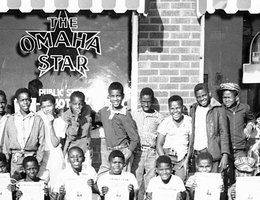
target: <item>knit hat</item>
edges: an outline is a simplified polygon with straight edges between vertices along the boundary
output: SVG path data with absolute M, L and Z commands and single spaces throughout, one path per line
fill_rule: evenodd
M 229 82 L 230 83 L 221 83 L 220 86 L 220 90 L 227 90 L 239 92 L 240 90 L 240 88 L 238 84 Z

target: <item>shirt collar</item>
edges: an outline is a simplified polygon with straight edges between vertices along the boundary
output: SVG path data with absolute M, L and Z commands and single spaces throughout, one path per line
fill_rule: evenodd
M 110 114 L 109 119 L 112 119 L 115 114 L 119 114 L 126 115 L 127 109 L 124 105 L 122 108 L 123 109 L 118 110 L 114 110 L 112 109 L 112 105 L 110 105 L 107 110 L 108 111 L 110 111 Z
M 34 116 L 36 114 L 34 112 L 30 111 L 30 113 L 25 116 L 22 115 L 20 111 L 20 110 L 15 114 L 19 117 L 20 117 L 24 119 L 29 118 Z

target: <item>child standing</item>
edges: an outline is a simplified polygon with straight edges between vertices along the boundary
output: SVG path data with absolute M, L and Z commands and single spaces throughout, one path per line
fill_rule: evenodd
M 125 163 L 125 157 L 123 153 L 119 150 L 113 150 L 110 154 L 108 159 L 110 164 L 110 171 L 102 176 L 98 179 L 97 184 L 102 196 L 106 196 L 105 197 L 106 200 L 113 200 L 118 196 L 124 195 L 124 192 L 127 188 L 129 192 L 129 198 L 125 198 L 125 200 L 131 200 L 135 199 L 135 195 L 137 191 L 138 188 L 137 181 L 133 174 L 129 172 L 123 172 L 123 170 Z M 114 181 L 112 180 L 118 180 L 116 182 Z M 117 182 L 118 185 L 115 185 L 116 183 Z M 118 188 L 116 187 L 120 187 L 120 189 Z
M 162 155 L 157 158 L 156 163 L 156 170 L 158 174 L 158 176 L 151 179 L 148 185 L 147 191 L 146 198 L 145 200 L 158 200 L 162 199 L 166 200 L 177 199 L 177 200 L 181 199 L 185 199 L 186 197 L 185 189 L 183 181 L 177 176 L 172 174 L 172 163 L 170 157 L 166 156 L 167 155 Z
M 50 94 L 46 94 L 40 97 L 40 102 L 41 110 L 36 113 L 42 118 L 45 128 L 45 149 L 44 154 L 43 161 L 40 167 L 39 177 L 44 180 L 49 181 L 49 187 L 52 192 L 57 175 L 57 171 L 58 172 L 65 168 L 65 162 L 60 143 L 61 139 L 65 137 L 66 126 L 65 122 L 60 118 L 62 117 L 57 117 L 54 111 L 55 109 L 55 98 Z
M 41 163 L 43 157 L 44 151 L 44 135 L 45 137 L 44 125 L 42 119 L 29 109 L 31 102 L 31 96 L 29 90 L 25 88 L 21 88 L 16 91 L 15 96 L 17 100 L 20 110 L 18 111 L 7 119 L 6 124 L 4 131 L 4 140 L 3 151 L 6 155 L 8 160 L 11 159 L 11 177 L 16 170 L 20 174 L 22 171 L 22 162 L 24 157 L 32 155 L 37 157 L 38 163 Z
M 213 172 L 221 172 L 226 170 L 228 166 L 228 156 L 230 153 L 229 135 L 228 131 L 227 118 L 224 109 L 218 101 L 212 97 L 207 84 L 199 83 L 194 88 L 194 92 L 197 102 L 192 105 L 190 110 L 190 114 L 192 118 L 192 142 L 191 146 L 194 150 L 195 158 L 200 152 L 204 152 L 208 151 L 212 155 L 213 159 Z
M 102 122 L 105 134 L 106 146 L 107 150 L 105 155 L 106 159 L 102 159 L 102 163 L 99 170 L 98 174 L 100 175 L 105 172 L 109 171 L 109 164 L 107 159 L 109 155 L 112 150 L 121 150 L 125 156 L 126 166 L 125 170 L 130 171 L 130 162 L 129 161 L 132 156 L 133 151 L 135 150 L 139 141 L 139 137 L 137 131 L 136 125 L 130 113 L 126 108 L 122 106 L 122 102 L 124 98 L 124 89 L 121 83 L 117 82 L 112 82 L 108 88 L 108 97 L 110 101 L 111 105 L 103 108 L 97 113 L 96 117 L 96 121 Z
M 138 199 L 142 200 L 144 196 L 144 192 L 141 191 L 146 191 L 149 182 L 151 178 L 155 176 L 155 171 L 156 151 L 156 147 L 157 129 L 158 125 L 163 121 L 163 115 L 153 109 L 153 104 L 155 99 L 153 90 L 150 88 L 143 88 L 140 93 L 140 97 L 141 109 L 139 109 L 135 112 L 132 112 L 133 119 L 134 119 L 137 125 L 138 133 L 140 137 L 141 143 L 141 147 L 134 152 L 134 158 L 132 166 L 132 171 L 135 175 L 137 179 L 139 188 L 138 195 Z M 141 186 L 145 187 L 141 189 Z
M 171 159 L 174 166 L 173 169 L 175 171 L 175 175 L 179 176 L 185 182 L 188 169 L 188 163 L 190 156 L 191 135 L 192 127 L 191 117 L 183 114 L 183 100 L 179 95 L 175 95 L 168 98 L 168 103 L 170 114 L 159 126 L 157 130 L 159 134 L 157 140 L 157 150 L 159 155 L 164 155 L 164 154 L 168 155 Z
M 2 152 L 3 142 L 3 135 L 4 129 L 6 122 L 7 119 L 10 115 L 6 113 L 6 108 L 7 102 L 6 95 L 4 91 L 0 90 L 0 152 Z
M 91 115 L 91 110 L 90 106 L 85 103 L 85 96 L 82 92 L 78 91 L 76 91 L 71 94 L 70 99 L 70 107 L 62 116 L 63 120 L 65 121 L 67 125 L 66 136 L 66 140 L 63 151 L 63 152 L 65 156 L 68 150 L 68 149 L 74 146 L 77 146 L 81 148 L 85 154 L 87 159 L 90 159 L 85 162 L 91 163 L 89 154 L 91 138 L 90 134 L 90 130 L 92 122 L 90 115 Z
M 19 180 L 18 185 L 17 183 L 18 189 L 16 192 L 16 198 L 17 200 L 21 198 L 23 196 L 23 192 L 21 191 L 19 187 L 19 183 L 24 182 L 43 182 L 43 186 L 45 183 L 41 179 L 37 177 L 37 175 L 39 171 L 39 166 L 38 162 L 36 158 L 32 156 L 28 156 L 24 158 L 23 163 L 24 170 L 26 175 L 25 179 Z M 43 188 L 44 192 L 44 198 L 45 200 L 49 200 L 49 195 L 47 187 L 45 187 Z M 28 193 L 27 195 L 29 195 Z
M 81 148 L 74 146 L 69 149 L 68 154 L 68 162 L 71 164 L 58 175 L 57 180 L 55 184 L 54 192 L 55 192 L 58 200 L 62 200 L 64 199 L 71 200 L 68 196 L 68 190 L 72 189 L 76 189 L 77 186 L 72 184 L 75 183 L 80 184 L 82 185 L 77 185 L 84 189 L 84 191 L 77 191 L 78 195 L 83 195 L 87 188 L 91 190 L 95 190 L 94 185 L 96 181 L 97 175 L 95 170 L 92 166 L 88 165 L 82 165 L 85 159 L 83 150 Z M 74 182 L 69 181 L 74 179 Z

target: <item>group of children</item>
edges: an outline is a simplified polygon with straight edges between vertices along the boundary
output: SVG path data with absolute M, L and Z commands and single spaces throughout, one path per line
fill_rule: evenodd
M 77 90 L 70 95 L 70 106 L 68 110 L 58 114 L 55 109 L 55 98 L 49 94 L 41 96 L 40 101 L 41 108 L 36 114 L 30 110 L 31 98 L 30 90 L 23 88 L 18 89 L 15 95 L 20 110 L 11 115 L 5 112 L 7 100 L 5 93 L 0 90 L 0 148 L 1 154 L 0 166 L 1 172 L 10 172 L 12 182 L 11 188 L 14 198 L 20 199 L 24 194 L 19 188 L 19 182 L 34 182 L 45 181 L 44 189 L 45 199 L 65 199 L 69 200 L 100 197 L 108 200 L 121 199 L 156 200 L 163 197 L 167 199 L 194 199 L 194 193 L 196 186 L 196 174 L 190 177 L 191 158 L 195 158 L 196 171 L 201 172 L 208 172 L 222 173 L 224 177 L 224 185 L 221 189 L 221 199 L 226 199 L 227 187 L 235 184 L 235 163 L 239 160 L 245 161 L 247 156 L 247 141 L 259 127 L 255 123 L 255 118 L 247 105 L 240 103 L 238 96 L 239 86 L 233 83 L 225 83 L 220 86 L 222 93 L 223 105 L 212 97 L 206 84 L 196 84 L 194 91 L 197 102 L 191 106 L 190 116 L 184 114 L 184 108 L 183 99 L 178 95 L 171 96 L 168 100 L 168 106 L 170 115 L 166 118 L 153 108 L 155 97 L 152 88 L 143 88 L 140 93 L 140 109 L 132 112 L 122 105 L 124 97 L 124 89 L 121 83 L 113 81 L 108 88 L 108 97 L 111 103 L 95 114 L 85 102 L 85 95 Z M 106 154 L 97 173 L 90 163 L 91 136 L 90 131 L 93 124 L 101 122 L 104 130 L 106 143 Z M 258 157 L 260 145 L 255 145 L 253 151 Z M 230 198 L 235 198 L 234 190 L 230 190 Z

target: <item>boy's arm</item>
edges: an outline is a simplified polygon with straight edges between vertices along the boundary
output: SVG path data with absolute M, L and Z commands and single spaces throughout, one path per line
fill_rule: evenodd
M 132 153 L 136 148 L 137 146 L 140 141 L 140 140 L 137 130 L 136 124 L 131 115 L 130 112 L 128 112 L 126 113 L 126 117 L 125 119 L 127 120 L 122 120 L 123 125 L 128 136 L 130 141 L 129 142 L 129 149 Z
M 45 133 L 44 124 L 41 118 L 39 117 L 40 118 L 39 121 L 39 127 L 38 132 L 39 130 L 38 137 L 38 141 L 39 145 L 36 153 L 36 157 L 39 163 L 40 164 L 43 158 L 44 152 L 45 137 Z
M 9 161 L 10 157 L 10 153 L 9 146 L 10 148 L 9 142 L 9 138 L 8 129 L 9 125 L 9 121 L 7 118 L 7 122 L 6 122 L 3 134 L 4 139 L 3 140 L 3 145 L 2 149 L 3 148 L 2 150 L 3 152 L 6 156 L 7 162 Z
M 229 137 L 227 121 L 227 117 L 225 113 L 225 111 L 223 107 L 219 107 L 221 108 L 218 108 L 219 113 L 218 111 L 219 118 L 218 123 L 220 138 L 220 145 L 222 157 L 219 166 L 220 170 L 222 171 L 226 169 L 228 165 L 228 155 L 230 154 L 230 150 L 229 145 L 230 147 L 229 141 Z
M 244 129 L 244 134 L 245 134 L 247 138 L 250 138 L 252 134 L 253 130 L 255 126 L 255 117 L 253 113 L 250 109 L 250 106 L 249 105 L 245 105 L 247 106 L 246 111 L 246 119 L 244 120 L 246 120 L 245 124 L 246 122 L 246 127 Z
M 159 156 L 164 155 L 163 147 L 164 141 L 165 143 L 165 138 L 166 136 L 160 133 L 159 132 L 157 138 L 157 142 L 156 146 L 157 152 Z

